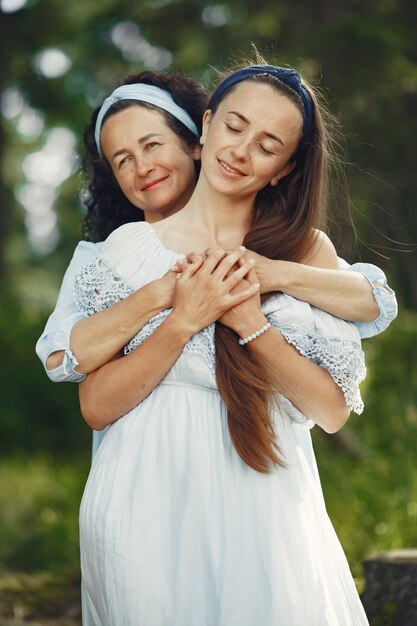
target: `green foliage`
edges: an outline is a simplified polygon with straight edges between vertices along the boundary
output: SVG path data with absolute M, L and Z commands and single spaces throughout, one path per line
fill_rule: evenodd
M 365 411 L 361 416 L 352 416 L 346 427 L 360 443 L 357 459 L 339 447 L 332 437 L 324 437 L 320 431 L 315 432 L 316 452 L 329 514 L 336 528 L 356 577 L 361 579 L 361 561 L 372 553 L 417 545 L 417 475 L 415 463 L 417 456 L 417 354 L 415 348 L 417 344 L 417 314 L 404 312 L 386 333 L 378 338 L 366 343 L 366 353 L 369 374 L 364 389 Z
M 71 625 L 79 624 L 80 602 L 80 580 L 78 534 L 78 510 L 82 492 L 88 471 L 88 462 L 75 462 L 65 465 L 46 457 L 37 456 L 33 458 L 11 458 L 0 463 L 0 499 L 2 503 L 0 511 L 0 623 L 4 625 L 18 623 L 14 620 L 20 615 L 36 619 L 36 623 Z M 66 614 L 69 618 L 58 622 L 48 621 L 55 617 L 63 618 Z M 2 621 L 8 617 L 11 621 Z
M 370 626 L 393 626 L 398 612 L 398 608 L 393 602 L 388 602 L 383 604 L 378 615 L 374 615 L 370 620 Z
M 0 360 L 0 376 L 3 391 L 0 413 L 2 435 L 0 439 L 0 454 L 8 454 L 29 452 L 33 453 L 40 452 L 52 453 L 58 456 L 76 458 L 89 452 L 91 444 L 90 431 L 80 416 L 77 385 L 55 385 L 49 381 L 35 353 L 35 344 L 43 329 L 45 319 L 38 308 L 40 304 L 37 300 L 37 281 L 44 277 L 33 271 L 30 276 L 23 277 L 19 285 L 21 293 L 16 293 L 16 286 L 12 288 L 4 286 L 0 291 L 1 304 L 0 313 L 0 345 L 1 353 L 6 356 Z M 29 279 L 27 284 L 23 278 Z
M 45 457 L 38 456 L 31 458 L 11 458 L 0 463 L 0 496 L 2 504 L 0 515 L 0 571 L 5 568 L 14 571 L 37 572 L 47 570 L 78 572 L 79 567 L 78 534 L 78 511 L 83 488 L 88 472 L 88 461 L 64 464 Z

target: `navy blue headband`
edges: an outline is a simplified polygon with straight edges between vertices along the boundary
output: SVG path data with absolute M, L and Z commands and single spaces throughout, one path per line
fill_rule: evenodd
M 229 76 L 220 83 L 211 97 L 208 107 L 210 109 L 215 109 L 221 96 L 232 86 L 247 79 L 264 74 L 269 75 L 276 78 L 296 92 L 300 99 L 304 110 L 304 127 L 303 138 L 305 142 L 311 138 L 314 126 L 314 108 L 311 95 L 302 83 L 300 76 L 296 70 L 291 68 L 285 68 L 268 65 L 253 65 L 236 71 Z

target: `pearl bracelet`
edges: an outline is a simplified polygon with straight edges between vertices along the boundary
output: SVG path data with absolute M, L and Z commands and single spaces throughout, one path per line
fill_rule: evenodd
M 271 324 L 272 323 L 268 322 L 267 323 L 255 332 L 243 339 L 241 337 L 239 340 L 239 344 L 241 345 L 245 345 L 258 337 L 268 330 L 270 328 Z

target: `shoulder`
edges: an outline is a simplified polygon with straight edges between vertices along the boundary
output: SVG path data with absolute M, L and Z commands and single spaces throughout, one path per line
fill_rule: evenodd
M 164 247 L 150 224 L 146 222 L 134 222 L 125 224 L 114 230 L 103 243 L 103 247 L 100 257 L 104 262 L 126 280 L 136 289 L 148 282 L 160 277 L 173 266 L 178 256 Z
M 316 267 L 326 269 L 339 269 L 339 264 L 336 250 L 331 240 L 323 231 L 316 229 L 312 229 L 311 234 L 311 242 L 307 253 L 301 261 L 302 263 Z
M 153 240 L 151 226 L 146 222 L 130 222 L 122 225 L 111 233 L 102 244 L 101 254 L 104 258 L 109 257 L 117 258 L 120 254 L 124 256 L 135 252 L 142 251 L 150 246 Z
M 103 246 L 103 242 L 99 242 L 95 243 L 88 241 L 80 240 L 74 250 L 73 258 L 80 256 L 97 256 L 101 251 Z
M 143 237 L 149 234 L 149 224 L 144 221 L 140 221 L 136 222 L 132 222 L 126 223 L 120 226 L 111 233 L 110 234 L 103 243 L 103 249 L 106 249 L 115 243 L 129 241 L 137 237 Z
M 78 271 L 82 267 L 90 263 L 101 253 L 102 247 L 102 242 L 97 243 L 81 240 L 75 248 L 70 262 L 65 275 L 72 275 Z

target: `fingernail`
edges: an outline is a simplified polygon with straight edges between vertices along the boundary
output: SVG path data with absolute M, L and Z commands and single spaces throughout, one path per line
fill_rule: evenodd
M 246 247 L 242 245 L 237 248 L 242 251 L 245 251 L 246 249 Z

